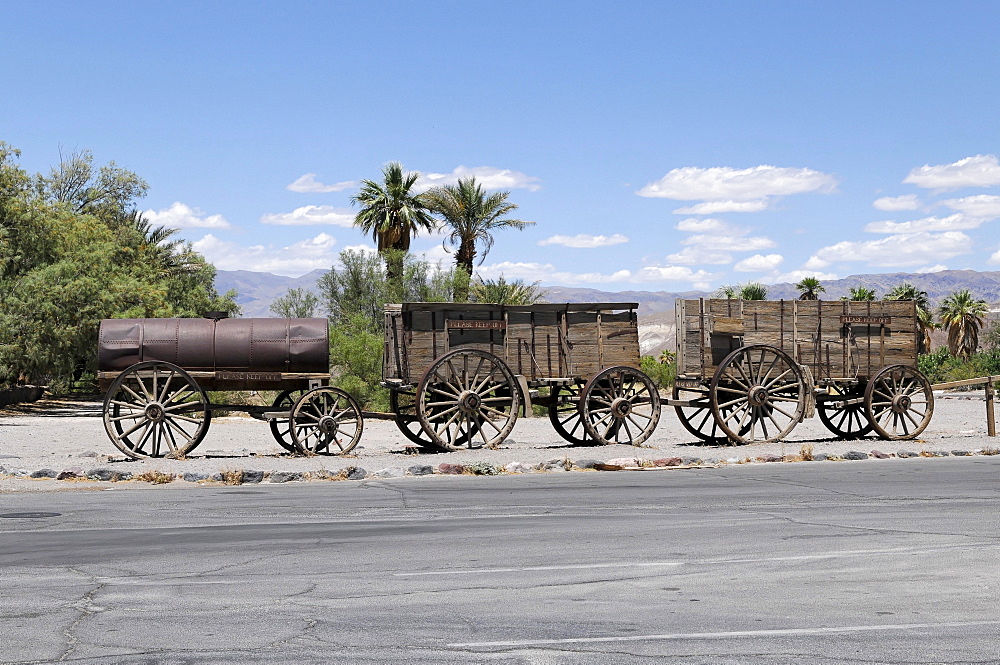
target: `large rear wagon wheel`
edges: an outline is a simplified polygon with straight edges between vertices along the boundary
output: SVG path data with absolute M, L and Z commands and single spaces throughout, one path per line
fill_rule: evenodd
M 722 430 L 732 442 L 741 444 L 777 441 L 787 436 L 804 415 L 806 400 L 806 386 L 803 372 L 797 363 L 784 351 L 767 345 L 752 345 L 736 349 L 722 361 L 711 381 L 709 395 L 712 411 Z
M 103 419 L 107 433 L 116 447 L 132 459 L 185 456 L 201 442 L 208 430 L 211 418 L 207 396 L 190 375 L 178 366 L 165 362 L 149 361 L 136 364 L 119 374 L 110 387 L 104 402 Z
M 426 370 L 417 388 L 417 414 L 424 433 L 440 448 L 446 450 L 457 450 L 462 448 L 495 447 L 509 435 L 516 421 L 521 402 L 520 390 L 511 371 L 501 359 L 490 353 L 474 349 L 459 349 L 441 356 Z
M 864 409 L 875 431 L 881 438 L 890 440 L 911 439 L 922 433 L 931 420 L 934 408 L 933 392 L 929 382 L 924 375 L 914 368 L 903 365 L 894 365 L 883 368 L 868 384 L 865 391 Z
M 639 445 L 651 436 L 659 421 L 661 406 L 658 390 L 652 380 L 644 373 L 631 367 L 619 366 L 605 369 L 590 379 L 585 386 L 581 398 L 581 413 L 583 425 L 589 436 L 598 442 L 606 444 L 618 444 Z

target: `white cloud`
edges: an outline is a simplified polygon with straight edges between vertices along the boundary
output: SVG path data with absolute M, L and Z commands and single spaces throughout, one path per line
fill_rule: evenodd
M 536 191 L 541 188 L 539 179 L 514 170 L 497 168 L 485 166 L 473 167 L 458 166 L 449 174 L 429 173 L 422 173 L 414 188 L 415 191 L 425 191 L 433 187 L 445 185 L 456 185 L 459 179 L 465 179 L 474 176 L 478 184 L 487 190 L 512 189 L 526 189 L 530 191 Z
M 968 216 L 986 221 L 1000 217 L 1000 196 L 986 195 L 977 195 L 961 198 L 944 200 L 941 203 Z
M 316 236 L 285 247 L 266 246 L 264 245 L 242 246 L 234 242 L 222 240 L 210 233 L 192 244 L 194 249 L 204 255 L 206 259 L 220 269 L 227 270 L 247 270 L 272 273 L 296 278 L 315 269 L 327 269 L 332 265 L 336 257 L 333 248 L 337 240 L 328 234 L 322 233 Z
M 815 191 L 830 192 L 836 187 L 836 179 L 831 175 L 806 168 L 790 168 L 761 165 L 745 169 L 735 169 L 728 167 L 714 167 L 710 168 L 688 167 L 673 169 L 662 178 L 647 185 L 637 192 L 639 196 L 685 200 L 722 201 L 760 201 L 772 196 L 782 196 Z
M 822 259 L 817 256 L 813 255 L 806 262 L 803 267 L 804 269 L 809 270 L 819 270 L 828 267 L 831 263 Z
M 694 233 L 723 233 L 729 235 L 744 235 L 750 231 L 748 229 L 731 225 L 721 220 L 713 218 L 700 219 L 696 218 L 689 218 L 679 222 L 675 227 L 677 230 Z
M 864 231 L 873 233 L 902 234 L 941 231 L 954 231 L 978 228 L 985 220 L 972 218 L 958 213 L 943 218 L 931 217 L 904 222 L 882 221 L 866 224 Z
M 756 254 L 734 264 L 734 270 L 742 272 L 769 272 L 775 270 L 784 260 L 783 256 L 779 254 L 770 254 L 766 255 Z
M 540 241 L 537 244 L 541 246 L 552 245 L 559 245 L 574 248 L 596 248 L 616 245 L 629 242 L 629 239 L 625 236 L 620 234 L 616 234 L 609 236 L 599 235 L 579 234 L 574 236 L 556 235 Z
M 288 190 L 301 193 L 325 193 L 342 191 L 357 186 L 356 181 L 344 181 L 336 183 L 332 185 L 326 185 L 316 180 L 316 173 L 306 173 L 287 186 Z
M 659 281 L 697 283 L 702 284 L 710 282 L 715 276 L 703 270 L 694 271 L 689 268 L 680 266 L 667 266 L 663 267 L 653 266 L 647 266 L 640 269 L 635 276 L 635 281 L 646 282 L 652 282 Z
M 825 280 L 836 280 L 840 277 L 834 273 L 826 273 L 808 269 L 800 269 L 777 275 L 767 281 L 770 283 L 796 283 L 807 277 L 812 277 L 822 281 Z
M 193 208 L 181 202 L 174 202 L 170 207 L 159 211 L 147 210 L 142 215 L 154 226 L 160 226 L 174 229 L 195 228 L 229 229 L 232 225 L 221 215 L 207 215 L 198 208 Z
M 921 204 L 917 196 L 912 194 L 893 197 L 883 197 L 876 200 L 872 204 L 874 208 L 884 211 L 901 211 L 916 210 L 920 208 Z
M 307 205 L 286 213 L 269 213 L 262 216 L 259 221 L 264 224 L 275 225 L 321 225 L 325 224 L 349 228 L 354 226 L 355 213 L 348 209 L 338 208 L 327 206 Z
M 699 234 L 690 236 L 681 242 L 685 245 L 695 245 L 702 249 L 709 250 L 734 251 L 757 251 L 774 247 L 777 243 L 766 237 L 752 237 L 717 235 Z
M 547 264 L 528 262 L 502 262 L 494 264 L 481 266 L 476 269 L 476 274 L 489 279 L 495 279 L 502 275 L 507 279 L 521 279 L 529 283 L 533 283 L 537 281 L 566 285 L 596 283 L 607 283 L 630 282 L 632 276 L 629 270 L 621 270 L 611 274 L 595 273 L 574 273 L 556 270 L 552 264 Z
M 732 262 L 732 255 L 726 252 L 709 250 L 696 246 L 690 246 L 683 248 L 680 252 L 667 255 L 666 259 L 670 264 L 689 265 L 709 264 L 720 265 L 728 264 Z
M 920 233 L 892 235 L 875 241 L 855 242 L 845 241 L 821 249 L 815 254 L 820 260 L 830 262 L 855 262 L 862 261 L 878 267 L 911 267 L 951 258 L 963 254 L 972 253 L 972 239 L 958 230 L 941 233 Z
M 991 255 L 987 262 L 994 265 L 1000 265 L 1000 249 Z
M 948 266 L 941 264 L 936 264 L 938 265 L 929 266 L 915 269 L 914 272 L 919 273 L 934 273 L 943 271 L 948 270 Z
M 938 190 L 951 190 L 967 187 L 988 187 L 1000 185 L 1000 165 L 995 155 L 978 155 L 962 159 L 954 163 L 934 166 L 926 165 L 913 169 L 902 182 L 912 184 L 922 188 Z
M 768 202 L 765 198 L 760 200 L 740 201 L 708 201 L 686 207 L 678 208 L 673 211 L 674 214 L 715 214 L 733 212 L 758 212 L 764 210 L 768 207 Z

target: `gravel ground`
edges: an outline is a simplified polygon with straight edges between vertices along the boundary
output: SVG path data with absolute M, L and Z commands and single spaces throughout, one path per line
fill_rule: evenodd
M 362 439 L 351 456 L 292 457 L 273 441 L 267 423 L 240 416 L 214 418 L 203 442 L 186 460 L 131 460 L 120 453 L 109 440 L 103 428 L 100 398 L 44 400 L 0 411 L 0 492 L 90 485 L 82 481 L 96 469 L 107 470 L 103 475 L 134 476 L 153 471 L 187 481 L 203 481 L 215 474 L 243 471 L 247 482 L 259 480 L 251 471 L 262 472 L 264 482 L 327 478 L 395 477 L 425 473 L 461 472 L 464 466 L 479 465 L 480 470 L 560 471 L 566 468 L 592 467 L 595 461 L 615 467 L 689 466 L 789 460 L 809 449 L 815 457 L 876 457 L 886 455 L 898 461 L 902 452 L 936 456 L 990 452 L 1000 446 L 1000 439 L 987 437 L 985 402 L 981 392 L 936 394 L 936 409 L 930 425 L 920 438 L 907 441 L 885 441 L 873 438 L 843 441 L 832 438 L 817 417 L 799 424 L 784 442 L 738 446 L 703 446 L 684 430 L 670 406 L 664 408 L 657 431 L 641 446 L 569 446 L 555 433 L 546 417 L 520 418 L 511 435 L 497 450 L 479 449 L 445 453 L 427 453 L 414 449 L 391 421 L 365 420 Z M 30 478 L 31 474 L 70 477 L 74 482 L 58 482 L 50 478 Z

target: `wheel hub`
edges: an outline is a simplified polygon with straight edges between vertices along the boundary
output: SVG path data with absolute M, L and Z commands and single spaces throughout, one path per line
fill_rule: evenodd
M 627 399 L 619 398 L 614 400 L 611 407 L 613 415 L 617 418 L 625 418 L 632 410 L 632 403 Z
M 459 397 L 459 406 L 462 412 L 466 414 L 476 413 L 481 408 L 483 400 L 479 394 L 473 391 L 464 391 Z
M 318 429 L 325 434 L 331 434 L 337 432 L 338 426 L 336 419 L 326 414 L 325 416 L 321 417 L 318 424 Z
M 748 398 L 751 405 L 757 407 L 764 406 L 768 401 L 768 390 L 762 386 L 755 386 L 749 391 Z
M 892 408 L 895 413 L 903 413 L 909 410 L 912 404 L 911 398 L 907 395 L 897 395 L 893 400 Z
M 148 403 L 144 410 L 146 418 L 154 422 L 162 422 L 165 418 L 165 411 L 163 406 L 157 402 Z

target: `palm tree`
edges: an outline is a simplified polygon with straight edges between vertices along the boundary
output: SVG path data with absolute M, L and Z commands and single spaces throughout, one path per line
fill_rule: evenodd
M 455 256 L 456 265 L 461 267 L 471 276 L 477 255 L 480 265 L 494 244 L 493 231 L 505 228 L 523 229 L 534 222 L 505 217 L 519 207 L 507 201 L 510 192 L 504 191 L 487 195 L 474 176 L 466 179 L 459 179 L 457 185 L 446 185 L 429 190 L 424 196 L 429 208 L 442 218 L 444 227 L 451 230 L 443 244 L 458 247 Z M 457 298 L 466 294 L 455 294 Z
M 383 167 L 383 183 L 363 179 L 359 193 L 351 198 L 352 204 L 360 205 L 361 209 L 355 217 L 354 224 L 376 241 L 378 250 L 386 262 L 386 274 L 390 283 L 399 283 L 402 279 L 404 258 L 409 249 L 412 237 L 422 230 L 431 231 L 436 225 L 422 196 L 411 192 L 419 176 L 418 172 L 404 173 L 400 162 L 390 162 Z
M 876 294 L 874 289 L 861 286 L 850 288 L 848 296 L 843 297 L 842 300 L 859 301 L 876 301 Z
M 794 286 L 800 293 L 799 300 L 819 300 L 818 295 L 826 290 L 815 276 L 810 277 L 805 277 Z
M 911 300 L 916 302 L 918 309 L 930 311 L 929 299 L 926 291 L 921 291 L 915 286 L 907 282 L 903 282 L 889 291 L 883 296 L 883 300 Z
M 948 333 L 948 344 L 950 353 L 954 356 L 966 359 L 979 347 L 979 330 L 984 324 L 988 309 L 987 303 L 983 300 L 974 298 L 968 288 L 953 293 L 944 299 L 938 309 L 938 316 L 943 326 Z
M 766 300 L 768 292 L 768 288 L 764 285 L 758 282 L 749 282 L 739 287 L 739 298 L 743 300 Z
M 918 353 L 930 353 L 932 348 L 932 332 L 940 327 L 934 320 L 932 313 L 928 310 L 918 309 L 917 310 L 917 322 L 920 334 Z
M 739 295 L 739 287 L 735 285 L 726 285 L 719 288 L 715 295 L 720 298 L 731 299 L 736 299 Z
M 485 280 L 477 278 L 471 288 L 471 294 L 474 302 L 510 305 L 529 305 L 534 304 L 542 299 L 542 295 L 538 289 L 538 282 L 529 285 L 520 280 L 507 281 L 501 274 L 497 280 Z
M 912 301 L 916 302 L 917 320 L 923 352 L 930 352 L 932 331 L 938 327 L 934 322 L 927 293 L 907 282 L 903 282 L 889 291 L 883 296 L 883 300 L 901 300 Z

